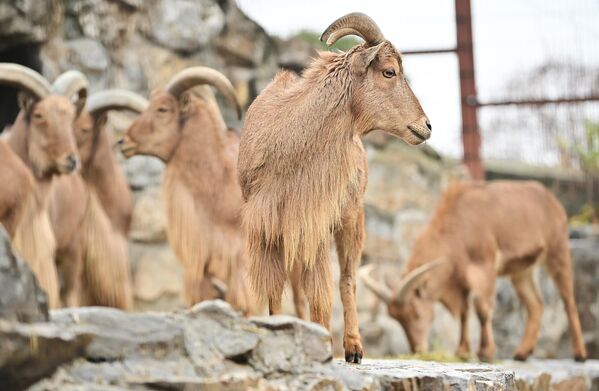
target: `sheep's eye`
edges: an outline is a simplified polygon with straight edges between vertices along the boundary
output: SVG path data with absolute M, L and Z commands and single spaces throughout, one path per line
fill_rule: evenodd
M 42 119 L 42 115 L 39 113 L 34 113 L 33 116 L 35 119 Z
M 158 112 L 163 113 L 165 113 L 169 110 L 165 107 L 159 107 L 158 110 Z
M 387 69 L 383 71 L 383 75 L 387 78 L 391 78 L 395 76 L 396 76 L 396 74 L 395 70 L 391 68 L 392 69 Z

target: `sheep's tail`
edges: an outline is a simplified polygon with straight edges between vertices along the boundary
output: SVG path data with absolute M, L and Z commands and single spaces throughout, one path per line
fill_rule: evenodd
M 48 303 L 50 309 L 60 308 L 60 298 L 58 276 L 55 262 L 56 244 L 56 240 L 52 228 L 48 211 L 43 204 L 33 192 L 28 197 L 25 203 L 23 214 L 16 228 L 13 240 L 13 246 L 26 262 L 29 266 L 36 277 L 40 286 L 48 294 Z
M 83 223 L 84 236 L 83 241 L 83 289 L 85 293 L 84 301 L 88 304 L 114 307 L 122 309 L 130 309 L 132 305 L 132 293 L 129 266 L 127 241 L 125 237 L 114 230 L 97 196 L 93 190 L 89 188 L 89 200 Z

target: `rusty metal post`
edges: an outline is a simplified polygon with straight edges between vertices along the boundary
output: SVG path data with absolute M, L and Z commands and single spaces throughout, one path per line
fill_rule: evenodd
M 457 51 L 459 64 L 461 103 L 462 125 L 463 159 L 470 172 L 472 178 L 480 180 L 484 179 L 484 171 L 481 160 L 481 138 L 478 126 L 477 115 L 477 100 L 475 76 L 473 48 L 472 38 L 471 7 L 470 0 L 455 0 L 456 29 L 457 43 Z

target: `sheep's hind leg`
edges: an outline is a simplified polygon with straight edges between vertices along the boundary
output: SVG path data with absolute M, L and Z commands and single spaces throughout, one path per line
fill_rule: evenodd
M 286 273 L 282 255 L 279 250 L 272 249 L 266 250 L 261 250 L 254 253 L 250 253 L 249 279 L 252 290 L 257 296 L 257 301 L 268 300 L 269 310 L 270 315 L 282 314 L 282 299 L 284 286 L 287 279 L 287 273 Z
M 360 206 L 349 216 L 345 216 L 342 220 L 342 225 L 335 235 L 340 271 L 339 288 L 344 311 L 344 336 L 343 341 L 346 361 L 352 363 L 360 363 L 363 356 L 363 349 L 359 329 L 356 299 L 355 295 L 356 285 L 356 270 L 360 262 L 365 235 L 364 230 L 364 211 Z
M 537 341 L 541 324 L 541 320 L 543 311 L 543 303 L 535 283 L 533 276 L 533 269 L 529 267 L 528 269 L 510 278 L 518 296 L 526 308 L 528 316 L 524 334 L 521 342 L 516 351 L 513 359 L 523 361 L 527 359 L 533 351 Z

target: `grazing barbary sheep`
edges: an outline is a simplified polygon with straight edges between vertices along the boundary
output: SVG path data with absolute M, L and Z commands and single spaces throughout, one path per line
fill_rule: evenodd
M 541 324 L 543 305 L 533 275 L 533 268 L 544 262 L 562 298 L 569 321 L 575 360 L 582 361 L 587 358 L 574 296 L 572 270 L 568 238 L 567 216 L 559 201 L 538 182 L 497 181 L 488 183 L 459 183 L 451 185 L 444 193 L 430 222 L 417 240 L 400 280 L 390 288 L 385 282 L 377 282 L 370 276 L 373 265 L 362 267 L 359 274 L 369 288 L 388 305 L 389 314 L 403 325 L 413 353 L 426 351 L 429 331 L 433 322 L 435 302 L 440 301 L 461 324 L 461 335 L 457 355 L 468 356 L 470 350 L 468 332 L 469 298 L 473 296 L 476 313 L 481 325 L 481 340 L 478 354 L 481 360 L 492 360 L 495 349 L 492 328 L 492 317 L 495 298 L 495 283 L 498 276 L 508 276 L 528 313 L 528 319 L 522 340 L 515 353 L 515 359 L 524 360 L 531 354 L 536 344 Z
M 77 113 L 84 106 L 86 91 L 81 89 L 75 105 L 65 97 L 52 93 L 49 83 L 37 72 L 17 64 L 1 63 L 0 68 L 0 83 L 13 86 L 23 91 L 19 98 L 20 112 L 8 135 L 7 144 L 28 168 L 34 176 L 34 186 L 30 196 L 24 199 L 23 215 L 16 227 L 13 242 L 16 248 L 27 261 L 43 289 L 47 292 L 50 308 L 59 307 L 58 279 L 54 262 L 54 257 L 56 245 L 48 213 L 48 201 L 52 178 L 56 175 L 71 173 L 78 167 L 79 161 L 72 129 L 72 125 Z
M 268 299 L 270 314 L 281 313 L 281 299 L 286 277 L 294 268 L 299 267 L 303 285 L 309 305 L 311 319 L 330 329 L 332 292 L 332 277 L 328 253 L 331 236 L 335 237 L 341 273 L 339 287 L 344 309 L 344 345 L 346 361 L 359 363 L 363 355 L 355 298 L 355 272 L 360 260 L 364 238 L 364 213 L 362 204 L 367 178 L 367 160 L 360 137 L 373 130 L 380 129 L 401 138 L 412 145 L 420 144 L 430 137 L 431 127 L 417 99 L 404 78 L 401 56 L 397 49 L 386 40 L 373 20 L 364 14 L 354 13 L 338 19 L 326 29 L 321 38 L 331 45 L 344 36 L 352 34 L 362 37 L 366 42 L 343 53 L 322 53 L 299 78 L 288 72 L 281 72 L 254 101 L 248 110 L 241 142 L 238 169 L 245 204 L 241 213 L 250 252 L 250 279 L 255 292 Z
M 137 118 L 127 131 L 121 143 L 121 149 L 126 158 L 138 154 L 156 156 L 167 164 L 162 186 L 167 225 L 167 235 L 172 248 L 184 268 L 185 280 L 185 296 L 188 306 L 208 298 L 211 287 L 204 275 L 208 274 L 228 283 L 227 299 L 235 307 L 246 312 L 252 312 L 253 302 L 246 291 L 246 285 L 243 279 L 245 264 L 244 240 L 240 230 L 239 215 L 242 199 L 235 168 L 237 163 L 238 137 L 227 129 L 219 109 L 210 90 L 203 89 L 199 98 L 186 91 L 196 86 L 208 84 L 217 88 L 236 108 L 240 117 L 242 112 L 232 86 L 225 76 L 215 70 L 203 67 L 192 67 L 181 71 L 171 79 L 166 88 L 152 92 L 148 109 Z

